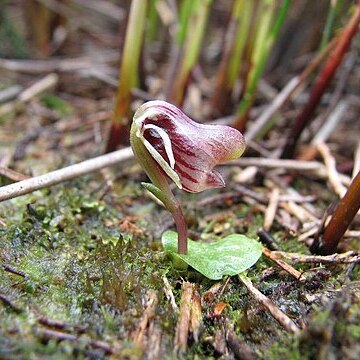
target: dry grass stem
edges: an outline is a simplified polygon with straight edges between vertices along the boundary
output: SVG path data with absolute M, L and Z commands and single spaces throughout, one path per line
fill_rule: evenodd
M 25 175 L 11 169 L 0 166 L 0 176 L 3 176 L 11 180 L 16 181 L 21 181 L 30 178 L 29 176 Z
M 96 65 L 100 65 L 104 63 L 118 61 L 119 56 L 118 51 L 105 51 L 95 57 L 91 56 L 82 56 L 77 58 L 55 59 L 54 58 L 47 60 L 26 60 L 4 59 L 0 59 L 0 69 L 17 72 L 21 72 L 31 74 L 47 73 L 55 71 L 60 72 L 71 72 L 83 69 L 95 67 Z
M 72 342 L 79 342 L 84 347 L 84 339 L 82 339 L 77 335 L 63 332 L 55 330 L 43 329 L 36 330 L 36 335 L 45 340 L 67 341 Z M 89 340 L 87 344 L 91 347 L 104 351 L 108 354 L 112 354 L 116 352 L 115 348 L 109 344 L 103 341 L 93 340 Z
M 333 112 L 328 116 L 323 125 L 317 132 L 312 141 L 311 144 L 315 146 L 322 143 L 325 143 L 330 136 L 333 132 L 339 123 L 343 119 L 343 115 L 344 115 L 348 108 L 348 102 L 345 100 L 343 100 L 338 103 Z
M 254 298 L 271 314 L 286 331 L 293 333 L 298 333 L 300 330 L 294 322 L 283 312 L 268 298 L 264 295 L 257 289 L 253 286 L 252 282 L 248 278 L 243 275 L 239 275 L 240 281 L 245 285 L 247 289 Z
M 314 215 L 305 208 L 302 206 L 292 201 L 287 201 L 289 202 L 283 202 L 281 203 L 281 207 L 283 208 L 298 219 L 301 223 L 304 223 L 309 220 L 314 221 L 318 220 Z
M 321 178 L 328 178 L 328 173 L 325 165 L 320 162 L 314 161 L 297 160 L 285 159 L 278 159 L 261 157 L 257 158 L 248 157 L 244 157 L 233 161 L 227 165 L 248 166 L 253 166 L 261 168 L 270 169 L 279 169 L 299 171 L 303 172 L 305 171 L 315 175 Z M 351 182 L 351 178 L 343 174 L 339 174 L 340 180 L 342 184 L 349 185 Z
M 120 150 L 88 160 L 82 162 L 77 164 L 42 175 L 34 177 L 6 186 L 0 187 L 0 202 L 6 200 L 23 195 L 64 182 L 89 173 L 100 170 L 106 167 L 115 165 L 121 162 L 132 158 L 133 154 L 131 148 L 125 148 Z
M 264 224 L 263 226 L 266 231 L 269 231 L 274 221 L 276 213 L 279 203 L 279 198 L 280 192 L 279 188 L 275 187 L 272 191 L 270 197 L 268 206 L 266 210 L 264 220 Z
M 13 98 L 17 97 L 20 92 L 22 91 L 22 87 L 19 85 L 12 85 L 0 90 L 0 103 L 3 103 L 13 99 Z
M 293 253 L 278 251 L 274 251 L 273 254 L 284 258 L 288 261 L 293 264 L 306 263 L 355 263 L 360 262 L 360 254 L 354 251 L 350 251 L 343 253 L 339 254 L 337 253 L 330 255 L 323 256 L 319 255 L 306 255 L 297 253 Z
M 20 92 L 16 99 L 10 102 L 3 104 L 0 108 L 0 117 L 1 117 L 11 112 L 16 111 L 19 107 L 33 98 L 46 91 L 56 86 L 59 79 L 58 75 L 54 73 L 50 73 L 36 82 L 26 89 Z
M 265 126 L 271 119 L 282 107 L 291 97 L 295 92 L 304 82 L 307 78 L 316 68 L 323 60 L 327 55 L 334 47 L 336 43 L 337 39 L 335 37 L 327 46 L 324 50 L 317 55 L 309 64 L 300 75 L 293 77 L 281 91 L 277 95 L 265 111 L 263 111 L 259 117 L 255 119 L 251 127 L 245 134 L 247 141 L 255 139 L 257 135 Z
M 345 194 L 347 189 L 343 185 L 341 181 L 340 176 L 336 168 L 336 164 L 335 159 L 331 154 L 329 147 L 324 143 L 319 143 L 318 142 L 317 147 L 324 160 L 325 165 L 326 167 L 328 179 L 333 188 L 340 198 L 342 198 Z
M 297 280 L 301 282 L 307 281 L 306 280 L 302 273 L 295 269 L 280 258 L 277 254 L 277 252 L 271 251 L 268 249 L 264 247 L 263 250 L 263 254 L 266 256 L 287 272 Z
M 299 234 L 298 241 L 301 242 L 305 242 L 316 234 L 318 233 L 318 226 L 316 226 L 309 230 L 304 232 L 300 235 Z

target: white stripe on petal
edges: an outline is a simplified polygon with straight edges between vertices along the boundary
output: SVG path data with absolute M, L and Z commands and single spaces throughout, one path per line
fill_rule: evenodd
M 147 149 L 156 162 L 159 164 L 164 171 L 174 182 L 178 187 L 180 189 L 182 189 L 182 186 L 181 181 L 178 175 L 170 166 L 154 147 L 152 146 L 150 142 L 143 137 L 141 139 L 144 145 Z
M 147 129 L 152 129 L 156 131 L 161 138 L 163 142 L 167 156 L 168 156 L 171 168 L 174 169 L 175 164 L 175 160 L 173 152 L 172 147 L 171 141 L 168 134 L 167 135 L 166 131 L 159 127 L 153 124 L 147 124 L 143 126 L 143 131 Z

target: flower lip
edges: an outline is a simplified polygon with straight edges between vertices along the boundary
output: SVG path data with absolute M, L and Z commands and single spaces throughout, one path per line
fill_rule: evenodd
M 221 187 L 225 186 L 224 180 L 219 173 L 213 170 L 215 166 L 224 162 L 238 158 L 243 152 L 245 148 L 245 140 L 240 132 L 228 126 L 220 125 L 210 125 L 196 123 L 175 106 L 164 101 L 150 101 L 141 106 L 134 115 L 134 122 L 137 127 L 136 135 L 143 143 L 153 158 L 167 175 L 175 182 L 178 187 L 190 192 L 199 192 L 210 188 Z

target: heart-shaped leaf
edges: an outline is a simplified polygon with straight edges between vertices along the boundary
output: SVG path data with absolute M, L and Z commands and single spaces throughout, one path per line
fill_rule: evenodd
M 223 276 L 232 276 L 241 273 L 255 264 L 262 254 L 262 246 L 255 240 L 239 234 L 232 234 L 218 241 L 211 243 L 196 242 L 188 239 L 188 255 L 177 254 L 177 242 L 178 234 L 173 231 L 166 231 L 162 236 L 162 243 L 166 252 L 171 253 L 175 258 L 182 260 L 208 278 L 214 280 L 218 280 L 223 278 Z

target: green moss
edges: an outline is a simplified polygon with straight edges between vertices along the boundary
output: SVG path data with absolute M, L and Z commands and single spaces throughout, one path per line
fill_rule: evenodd
M 6 223 L 6 227 L 0 228 L 0 255 L 2 263 L 23 273 L 25 277 L 6 271 L 0 278 L 0 292 L 6 296 L 19 311 L 0 303 L 0 357 L 11 358 L 48 359 L 85 358 L 89 353 L 104 358 L 104 351 L 92 348 L 84 339 L 98 340 L 121 345 L 121 356 L 141 357 L 141 349 L 131 341 L 131 334 L 139 323 L 144 312 L 146 295 L 149 290 L 156 291 L 158 301 L 153 321 L 160 328 L 163 349 L 171 359 L 177 318 L 164 294 L 162 276 L 166 275 L 171 285 L 176 302 L 180 304 L 182 279 L 198 283 L 202 294 L 214 284 L 190 268 L 185 271 L 175 269 L 162 251 L 159 241 L 168 214 L 152 202 L 144 198 L 139 186 L 129 182 L 117 187 L 119 197 L 102 200 L 98 199 L 96 182 L 89 177 L 3 203 L 0 207 L 0 216 Z M 217 293 L 213 301 L 203 303 L 203 331 L 198 344 L 190 340 L 189 358 L 215 358 L 219 355 L 208 340 L 228 327 L 262 357 L 268 359 L 311 359 L 312 349 L 317 346 L 315 334 L 323 334 L 323 330 L 331 326 L 336 339 L 343 339 L 350 350 L 359 339 L 359 299 L 353 295 L 354 291 L 347 287 L 346 309 L 341 310 L 341 322 L 335 311 L 320 303 L 315 307 L 305 301 L 305 295 L 314 296 L 325 293 L 330 297 L 344 287 L 346 265 L 308 272 L 310 279 L 306 284 L 301 284 L 264 257 L 247 272 L 256 287 L 296 321 L 311 314 L 309 330 L 300 337 L 290 335 L 263 309 L 254 300 L 236 277 L 231 278 L 222 292 Z M 224 220 L 209 220 L 201 229 L 198 220 L 191 223 L 192 229 L 199 232 L 208 226 L 208 237 L 222 236 L 233 230 L 253 237 L 264 218 L 258 213 L 248 222 L 238 221 L 250 210 L 243 205 L 234 205 L 234 212 L 228 211 Z M 79 341 L 44 341 L 40 332 L 51 328 L 38 322 L 40 317 L 61 321 L 67 326 L 61 331 L 79 336 Z M 307 251 L 296 239 L 277 231 L 274 235 L 280 247 L 289 251 Z M 224 302 L 228 305 L 220 317 L 213 317 L 213 309 L 217 302 Z M 195 216 L 201 219 L 206 215 L 207 209 L 197 209 Z M 122 226 L 124 219 L 142 230 L 137 232 L 131 227 Z M 334 341 L 333 349 L 342 355 L 345 350 Z M 356 266 L 351 273 L 353 280 L 358 277 L 359 272 Z M 274 269 L 273 275 L 264 275 L 271 265 Z M 309 265 L 301 265 L 298 270 L 311 270 Z M 220 229 L 220 233 L 213 234 L 215 228 Z

